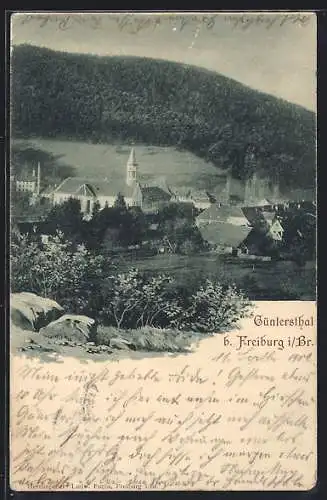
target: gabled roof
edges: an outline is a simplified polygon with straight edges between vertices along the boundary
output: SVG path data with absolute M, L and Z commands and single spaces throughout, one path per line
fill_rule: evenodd
M 96 194 L 93 187 L 89 184 L 88 184 L 84 183 L 86 184 L 81 185 L 79 189 L 76 191 L 76 195 L 77 194 L 89 197 L 96 197 Z
M 45 188 L 41 190 L 41 196 L 45 196 L 50 195 L 53 193 L 56 188 L 56 186 L 46 186 Z
M 168 201 L 171 199 L 171 195 L 159 187 L 155 186 L 151 187 L 150 186 L 142 187 L 141 185 L 142 198 L 144 203 L 148 202 L 163 201 Z
M 278 227 L 279 227 L 284 230 L 282 223 L 280 219 L 276 217 L 276 219 L 275 217 L 272 225 L 271 223 L 271 227 L 275 228 Z
M 141 179 L 141 183 L 143 188 L 148 187 L 156 187 L 161 189 L 167 193 L 171 196 L 174 194 L 171 189 L 167 182 L 166 177 L 162 176 L 158 177 L 154 179 L 147 180 L 143 183 Z
M 244 225 L 247 225 L 248 221 L 243 212 L 242 208 L 234 206 L 220 206 L 217 204 L 212 204 L 211 206 L 202 212 L 198 218 L 202 220 L 214 220 L 222 222 L 226 222 L 230 220 L 230 218 L 244 219 Z
M 122 180 L 113 179 L 111 182 L 100 179 L 85 178 L 77 177 L 69 177 L 62 182 L 52 193 L 61 193 L 67 195 L 75 195 L 87 193 L 86 196 L 97 197 L 116 196 L 119 192 L 125 197 L 132 197 L 136 186 L 129 186 Z
M 215 223 L 208 224 L 200 228 L 201 234 L 204 240 L 216 245 L 230 247 L 238 247 L 245 239 L 252 230 L 252 227 L 242 226 L 237 226 L 233 224 L 221 222 L 213 222 Z
M 192 191 L 191 198 L 194 201 L 204 201 L 211 202 L 211 197 L 206 190 L 198 190 L 193 192 Z
M 256 247 L 258 251 L 259 250 L 263 244 L 266 239 L 266 235 L 254 228 L 253 228 L 247 236 L 242 243 L 247 247 Z M 252 252 L 253 250 L 253 248 L 252 248 Z

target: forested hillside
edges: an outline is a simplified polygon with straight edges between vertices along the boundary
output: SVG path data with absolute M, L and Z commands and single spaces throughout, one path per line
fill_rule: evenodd
M 313 113 L 303 108 L 251 89 L 218 74 L 199 68 L 166 61 L 132 57 L 102 57 L 55 52 L 47 49 L 29 46 L 15 47 L 12 54 L 12 131 L 14 137 L 28 137 L 35 136 L 83 140 L 106 143 L 115 140 L 140 142 L 144 144 L 173 146 L 190 151 L 220 167 L 231 168 L 235 177 L 246 178 L 255 170 L 273 179 L 279 178 L 282 188 L 314 186 L 315 160 L 315 117 Z M 245 162 L 246 154 L 250 147 L 255 153 L 255 161 Z

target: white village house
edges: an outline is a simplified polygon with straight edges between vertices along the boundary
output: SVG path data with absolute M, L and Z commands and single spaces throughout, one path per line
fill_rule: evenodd
M 220 177 L 220 181 L 208 191 L 185 186 L 173 188 L 167 185 L 165 179 L 156 178 L 144 182 L 139 174 L 134 148 L 132 148 L 123 175 L 116 174 L 108 179 L 84 177 L 71 177 L 67 178 L 54 188 L 43 192 L 41 196 L 48 198 L 53 205 L 59 204 L 71 198 L 78 199 L 85 217 L 89 217 L 92 213 L 94 205 L 97 203 L 102 210 L 105 206 L 112 207 L 119 194 L 123 196 L 127 207 L 140 207 L 144 212 L 153 213 L 170 203 L 186 203 L 191 204 L 202 212 L 196 224 L 203 222 L 207 225 L 216 220 L 216 212 L 219 206 L 219 218 L 228 216 L 228 223 L 231 222 L 231 227 L 244 226 L 244 216 L 240 210 L 240 206 L 231 207 L 231 190 L 240 191 L 240 196 L 246 206 L 269 206 L 269 202 L 264 199 L 260 201 L 255 197 L 263 194 L 266 187 L 266 183 L 257 178 L 255 174 L 243 187 L 237 186 L 237 182 L 232 180 L 230 172 Z M 38 165 L 38 176 L 28 188 L 24 184 L 24 189 L 29 189 L 34 193 L 39 193 L 40 168 Z M 278 230 L 277 223 L 272 229 Z M 245 198 L 252 201 L 247 203 Z
M 158 186 L 150 186 L 139 183 L 138 169 L 138 165 L 136 161 L 134 148 L 132 148 L 127 162 L 125 179 L 112 178 L 109 180 L 75 177 L 70 177 L 66 179 L 57 187 L 45 196 L 51 199 L 54 205 L 62 203 L 71 198 L 78 199 L 81 204 L 81 209 L 85 216 L 91 213 L 96 202 L 102 210 L 105 206 L 112 207 L 119 193 L 123 196 L 127 207 L 137 206 L 147 211 L 155 210 L 171 200 L 172 194 Z
M 40 180 L 41 174 L 40 164 L 38 162 L 37 175 L 34 168 L 32 174 L 25 173 L 15 180 L 14 176 L 12 179 L 15 183 L 15 187 L 17 192 L 27 192 L 32 193 L 36 195 L 40 195 L 40 184 L 41 178 Z
M 134 148 L 132 148 L 126 166 L 126 174 L 120 178 L 115 177 L 108 179 L 100 179 L 76 177 L 70 177 L 64 180 L 59 186 L 47 193 L 42 194 L 51 199 L 53 204 L 58 204 L 63 202 L 70 198 L 74 198 L 79 200 L 81 204 L 81 210 L 86 215 L 92 213 L 93 206 L 97 201 L 100 205 L 100 210 L 106 205 L 110 207 L 113 206 L 118 194 L 122 194 L 128 207 L 138 206 L 145 212 L 154 212 L 171 202 L 184 203 L 192 203 L 197 209 L 204 210 L 209 209 L 215 201 L 215 195 L 211 196 L 206 190 L 180 186 L 176 188 L 172 188 L 168 186 L 166 180 L 161 178 L 157 178 L 143 182 L 138 170 L 138 164 L 136 160 Z M 219 200 L 227 203 L 229 198 L 229 177 L 225 177 L 223 185 L 219 190 Z
M 195 190 L 188 187 L 180 187 L 174 190 L 174 201 L 181 203 L 190 203 L 194 205 L 198 209 L 203 210 L 207 209 L 211 206 L 212 202 L 208 193 L 204 190 Z
M 243 250 L 255 249 L 254 254 L 256 251 L 256 247 L 267 238 L 279 243 L 283 240 L 284 230 L 279 218 L 274 211 L 266 211 L 260 207 L 248 207 L 222 206 L 215 204 L 201 213 L 196 219 L 196 223 L 201 233 L 203 238 L 211 244 L 222 249 L 226 252 L 232 252 L 233 249 L 244 247 Z
M 275 241 L 283 241 L 284 229 L 279 219 L 276 215 L 269 226 L 268 235 Z

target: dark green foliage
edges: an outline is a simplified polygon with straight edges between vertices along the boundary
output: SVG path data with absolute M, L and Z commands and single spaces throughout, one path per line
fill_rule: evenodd
M 55 206 L 48 215 L 45 231 L 52 235 L 59 230 L 68 238 L 75 242 L 84 243 L 89 250 L 105 253 L 135 245 L 141 244 L 143 240 L 149 238 L 149 222 L 139 207 L 127 207 L 123 196 L 118 195 L 113 207 L 106 206 L 102 211 L 96 205 L 93 210 L 93 217 L 88 221 L 83 221 L 78 200 L 68 200 L 61 205 Z M 158 223 L 157 237 L 167 249 L 177 253 L 188 254 L 207 249 L 201 235 L 195 224 L 196 210 L 189 205 L 176 203 L 163 208 L 152 219 Z
M 114 203 L 114 207 L 122 212 L 126 212 L 127 210 L 127 206 L 124 197 L 121 193 L 118 193 L 117 197 Z
M 155 218 L 159 225 L 158 227 L 158 231 L 163 241 L 168 247 L 167 249 L 177 253 L 186 254 L 191 254 L 205 249 L 205 243 L 198 228 L 195 224 L 195 218 L 198 214 L 198 210 L 192 204 L 182 203 L 172 203 L 158 211 Z
M 142 273 L 136 269 L 132 269 L 125 273 L 117 274 L 111 277 L 104 306 L 101 312 L 101 317 L 104 324 L 114 325 L 118 328 L 131 328 L 149 326 L 164 328 L 176 328 L 180 330 L 203 332 L 217 332 L 221 329 L 230 327 L 247 314 L 250 303 L 245 296 L 233 286 L 225 286 L 207 279 L 203 282 L 198 282 L 195 289 L 182 289 L 173 277 L 167 274 L 160 274 L 154 275 Z
M 43 218 L 45 218 L 51 209 L 51 205 L 48 198 L 33 199 L 33 195 L 29 192 L 17 191 L 14 189 L 12 189 L 10 195 L 10 214 L 12 219 L 16 221 L 29 219 L 33 219 L 37 220 Z
M 173 277 L 167 274 L 142 273 L 136 269 L 131 269 L 125 273 L 118 273 L 110 260 L 105 256 L 97 255 L 80 246 L 74 250 L 70 244 L 59 236 L 52 237 L 44 244 L 17 233 L 11 241 L 11 292 L 29 291 L 56 300 L 67 312 L 91 315 L 99 323 L 124 329 L 133 329 L 148 326 L 160 328 L 176 328 L 180 330 L 194 330 L 198 332 L 217 332 L 232 325 L 246 314 L 249 304 L 245 297 L 233 287 L 221 285 L 209 280 L 202 284 L 198 283 L 196 288 L 182 289 Z
M 92 211 L 92 218 L 97 216 L 99 213 L 101 209 L 101 206 L 98 200 L 96 200 L 93 206 Z
M 10 196 L 11 208 L 11 217 L 18 218 L 24 216 L 31 211 L 30 199 L 31 199 L 31 192 L 20 192 L 12 189 Z
M 95 209 L 94 217 L 83 224 L 83 240 L 87 247 L 92 250 L 101 251 L 111 250 L 118 246 L 125 247 L 129 245 L 133 245 L 141 242 L 146 230 L 146 224 L 143 212 L 139 208 L 135 207 L 127 208 L 126 204 L 123 197 L 118 196 L 116 201 L 113 207 L 106 207 L 99 211 Z
M 51 237 L 47 244 L 43 244 L 26 236 L 16 235 L 11 242 L 11 292 L 29 291 L 57 301 L 65 308 L 66 312 L 87 314 L 95 317 L 102 306 L 102 299 L 101 288 L 103 281 L 103 277 L 108 275 L 113 268 L 109 259 L 102 256 L 95 255 L 82 248 L 74 250 L 69 242 L 58 236 Z
M 281 250 L 290 254 L 300 264 L 304 264 L 306 260 L 315 260 L 316 236 L 316 215 L 313 210 L 309 211 L 303 209 L 295 208 L 289 210 L 282 219 L 282 223 L 285 230 Z
M 71 198 L 61 203 L 53 206 L 47 216 L 45 224 L 45 233 L 55 235 L 58 231 L 62 232 L 65 237 L 76 243 L 81 243 L 83 240 L 83 218 L 79 199 Z
M 181 219 L 189 221 L 192 223 L 196 220 L 195 219 L 199 212 L 193 204 L 194 203 L 179 203 L 170 203 L 166 206 L 160 209 L 156 215 L 156 219 L 159 223 L 164 222 L 168 220 L 174 220 Z
M 61 53 L 42 48 L 27 46 L 19 46 L 14 49 L 12 56 L 12 94 L 13 110 L 12 119 L 13 133 L 18 136 L 34 134 L 47 137 L 64 137 L 99 142 L 109 142 L 116 139 L 140 142 L 156 145 L 170 145 L 190 151 L 220 167 L 231 167 L 235 177 L 245 178 L 251 175 L 254 170 L 263 172 L 274 180 L 279 177 L 283 189 L 294 187 L 313 187 L 315 170 L 315 118 L 313 113 L 293 104 L 253 90 L 216 73 L 195 67 L 164 61 L 133 57 L 101 57 Z
M 178 327 L 182 329 L 198 331 L 199 332 L 216 332 L 223 328 L 228 328 L 234 325 L 240 319 L 246 317 L 251 304 L 247 299 L 236 287 L 229 285 L 224 285 L 207 279 L 197 290 L 188 300 L 188 306 L 178 320 Z

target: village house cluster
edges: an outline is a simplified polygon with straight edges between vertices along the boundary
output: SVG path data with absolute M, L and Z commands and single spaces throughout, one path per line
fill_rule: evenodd
M 127 161 L 124 178 L 97 179 L 76 177 L 68 177 L 57 186 L 40 191 L 41 179 L 41 169 L 38 163 L 37 174 L 34 169 L 32 176 L 16 179 L 15 183 L 16 191 L 31 193 L 31 201 L 41 198 L 46 198 L 51 206 L 60 204 L 71 198 L 78 199 L 85 219 L 91 218 L 95 203 L 100 209 L 113 206 L 119 194 L 123 196 L 127 207 L 138 207 L 146 214 L 152 214 L 171 203 L 192 204 L 199 213 L 196 218 L 196 224 L 200 231 L 203 239 L 213 248 L 222 253 L 235 253 L 239 255 L 254 254 L 258 252 L 258 240 L 267 238 L 276 243 L 283 241 L 284 229 L 282 221 L 278 214 L 281 206 L 286 210 L 291 202 L 281 199 L 277 184 L 270 188 L 266 179 L 261 179 L 255 174 L 242 185 L 236 181 L 228 174 L 222 177 L 222 182 L 209 192 L 205 190 L 197 190 L 187 187 L 172 187 L 163 179 L 155 179 L 151 182 L 142 182 L 134 147 L 132 148 Z M 302 201 L 292 203 L 300 208 Z M 268 193 L 269 199 L 265 197 Z
M 15 187 L 18 192 L 28 192 L 38 196 L 40 195 L 41 167 L 38 161 L 37 171 L 37 175 L 35 169 L 33 169 L 32 174 L 26 174 L 18 178 L 15 183 Z

